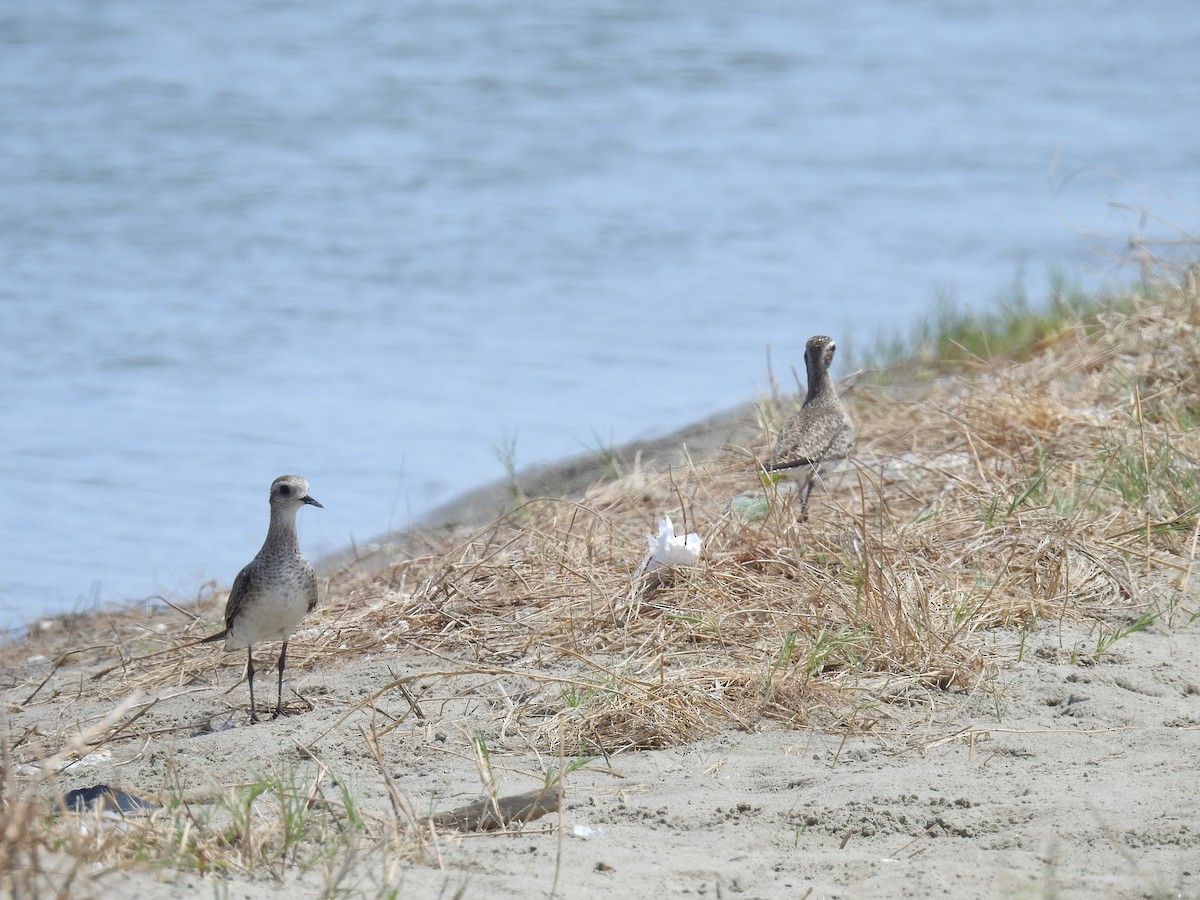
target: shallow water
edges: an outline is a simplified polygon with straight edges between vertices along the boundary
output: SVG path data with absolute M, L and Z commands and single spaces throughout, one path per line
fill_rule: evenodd
M 547 3 L 181 3 L 64 0 L 15 6 L 0 16 L 0 334 L 0 396 L 6 451 L 0 459 L 0 624 L 97 600 L 193 595 L 206 578 L 229 582 L 265 533 L 267 485 L 281 472 L 303 473 L 326 508 L 302 513 L 302 541 L 312 557 L 405 524 L 453 494 L 504 473 L 497 449 L 514 441 L 518 466 L 669 429 L 751 397 L 766 384 L 768 346 L 778 374 L 800 364 L 804 339 L 817 331 L 837 335 L 845 352 L 908 326 L 939 292 L 982 305 L 1015 284 L 1040 297 L 1053 268 L 1092 288 L 1130 276 L 1112 257 L 1142 225 L 1122 204 L 1150 206 L 1152 236 L 1195 228 L 1200 187 L 1200 121 L 1194 116 L 1200 20 L 1174 3 L 1046 5 L 866 2 L 802 10 L 792 3 L 612 2 L 583 9 Z

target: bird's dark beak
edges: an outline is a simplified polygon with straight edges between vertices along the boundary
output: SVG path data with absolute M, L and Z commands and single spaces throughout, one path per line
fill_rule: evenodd
M 320 508 L 324 508 L 322 504 L 315 499 L 308 495 L 307 495 L 302 498 L 302 501 L 306 504 L 313 505 Z

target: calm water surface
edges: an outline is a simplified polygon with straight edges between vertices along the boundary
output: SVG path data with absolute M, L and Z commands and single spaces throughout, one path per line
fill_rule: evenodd
M 1147 205 L 1165 221 L 1147 226 L 1158 237 L 1196 228 L 1200 201 L 1200 126 L 1193 93 L 1200 78 L 1200 17 L 1178 2 L 1046 4 L 710 2 L 372 2 L 310 3 L 59 0 L 9 5 L 0 16 L 0 420 L 0 625 L 101 600 L 193 595 L 207 578 L 228 583 L 263 539 L 268 483 L 281 472 L 303 473 L 326 508 L 302 514 L 302 543 L 314 556 L 410 523 L 435 504 L 503 472 L 495 447 L 513 440 L 520 466 L 669 429 L 754 396 L 766 383 L 767 346 L 779 370 L 798 364 L 808 335 L 829 331 L 848 349 L 907 327 L 939 292 L 984 305 L 1015 282 L 1040 297 L 1052 269 L 1093 288 L 1129 276 L 1108 254 L 1141 226 L 1120 204 Z

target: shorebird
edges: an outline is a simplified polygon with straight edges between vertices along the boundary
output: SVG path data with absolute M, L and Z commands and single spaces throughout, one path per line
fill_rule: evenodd
M 819 475 L 821 466 L 827 461 L 846 458 L 853 451 L 855 440 L 853 425 L 828 373 L 836 347 L 832 338 L 817 334 L 807 341 L 804 358 L 807 372 L 807 395 L 802 407 L 782 427 L 770 460 L 766 467 L 768 471 L 805 469 L 805 479 L 801 496 L 801 516 L 806 516 L 809 495 Z
M 258 555 L 236 575 L 226 606 L 224 630 L 200 641 L 204 643 L 225 639 L 225 652 L 247 648 L 247 678 L 249 685 L 251 722 L 257 722 L 253 685 L 254 678 L 253 643 L 282 639 L 282 648 L 278 660 L 278 699 L 274 717 L 282 713 L 282 687 L 288 640 L 304 616 L 315 608 L 319 599 L 314 569 L 300 551 L 295 526 L 296 513 L 304 505 L 323 506 L 310 495 L 308 481 L 296 475 L 285 475 L 274 479 L 269 492 L 270 520 L 267 536 Z

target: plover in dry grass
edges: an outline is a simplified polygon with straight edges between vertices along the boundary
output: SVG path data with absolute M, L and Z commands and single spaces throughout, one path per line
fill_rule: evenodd
M 247 679 L 249 683 L 251 722 L 257 722 L 253 684 L 254 679 L 253 644 L 264 641 L 283 640 L 282 648 L 278 659 L 278 699 L 275 711 L 276 718 L 282 713 L 282 687 L 288 640 L 304 616 L 315 608 L 319 599 L 314 568 L 300 551 L 295 524 L 297 511 L 304 505 L 323 506 L 309 495 L 308 481 L 296 475 L 285 475 L 275 479 L 270 488 L 270 524 L 264 544 L 254 559 L 238 573 L 227 601 L 224 630 L 203 640 L 204 643 L 224 639 L 226 652 L 247 648 Z
M 853 425 L 828 373 L 836 347 L 832 338 L 819 334 L 806 341 L 805 362 L 807 374 L 807 395 L 802 407 L 782 427 L 770 460 L 766 467 L 770 471 L 806 469 L 801 496 L 802 516 L 806 515 L 809 496 L 824 463 L 848 457 L 853 450 L 855 441 Z

